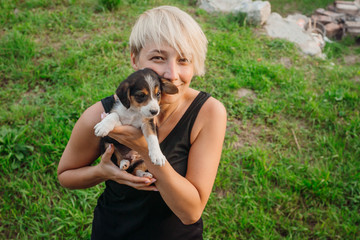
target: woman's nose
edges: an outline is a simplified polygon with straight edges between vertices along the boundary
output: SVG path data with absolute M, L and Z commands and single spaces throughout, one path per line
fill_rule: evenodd
M 169 80 L 174 81 L 178 79 L 179 78 L 178 69 L 179 71 L 176 61 L 168 61 L 165 67 L 163 77 Z

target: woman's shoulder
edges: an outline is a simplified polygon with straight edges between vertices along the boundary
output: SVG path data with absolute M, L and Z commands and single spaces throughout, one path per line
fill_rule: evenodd
M 99 101 L 89 107 L 83 112 L 78 120 L 77 125 L 80 124 L 87 128 L 93 128 L 97 123 L 101 121 L 101 113 L 105 112 L 104 111 L 104 108 L 101 102 Z
M 227 116 L 227 112 L 225 107 L 224 106 L 220 101 L 215 98 L 210 96 L 203 106 L 199 113 L 199 116 L 202 118 L 215 121 L 222 121 L 226 120 Z
M 227 118 L 227 114 L 226 109 L 220 101 L 215 98 L 210 96 L 204 103 L 199 112 L 193 127 L 192 134 L 192 138 L 191 143 L 198 137 L 201 132 L 206 132 L 208 133 L 215 129 L 224 129 L 226 126 Z
M 221 118 L 226 118 L 227 112 L 226 114 L 226 109 L 222 103 L 217 99 L 213 97 L 209 94 L 205 92 L 202 93 L 199 91 L 193 89 L 190 93 L 190 97 L 192 100 L 190 101 L 194 101 L 196 97 L 200 94 L 209 95 L 208 99 L 206 100 L 200 110 L 198 119 L 199 118 L 217 117 L 216 118 L 216 119 Z

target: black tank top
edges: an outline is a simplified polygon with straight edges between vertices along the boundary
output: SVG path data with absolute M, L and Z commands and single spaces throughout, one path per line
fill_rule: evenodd
M 110 180 L 105 183 L 106 187 L 103 193 L 98 200 L 98 203 L 94 211 L 94 215 L 91 240 L 109 240 L 113 239 L 130 240 L 153 239 L 162 240 L 197 240 L 202 239 L 203 223 L 201 218 L 195 224 L 189 225 L 184 225 L 180 220 L 168 207 L 158 192 L 143 191 L 137 190 L 126 185 L 122 185 Z M 191 146 L 190 139 L 191 132 L 193 125 L 202 106 L 211 95 L 201 91 L 191 104 L 175 127 L 169 134 L 160 144 L 161 149 L 168 161 L 172 166 L 180 175 L 185 176 L 187 169 L 188 154 Z M 105 111 L 109 112 L 114 102 L 113 95 L 102 100 Z

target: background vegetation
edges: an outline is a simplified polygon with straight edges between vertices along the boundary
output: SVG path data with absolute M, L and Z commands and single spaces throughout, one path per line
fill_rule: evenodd
M 88 106 L 113 92 L 118 83 L 130 73 L 128 38 L 132 25 L 139 14 L 152 7 L 167 4 L 175 5 L 190 13 L 202 26 L 209 40 L 207 75 L 193 79 L 192 87 L 209 92 L 224 103 L 229 113 L 228 129 L 220 166 L 213 192 L 203 215 L 205 222 L 204 239 L 355 239 L 360 236 L 360 118 L 359 113 L 360 97 L 360 49 L 354 39 L 348 38 L 342 41 L 326 45 L 324 51 L 328 57 L 324 60 L 303 56 L 292 43 L 266 37 L 261 29 L 249 26 L 238 16 L 214 16 L 196 8 L 195 1 L 156 0 L 138 1 L 134 0 L 104 1 L 116 4 L 109 7 L 95 0 L 0 0 L 0 164 L 0 239 L 88 239 L 91 231 L 92 212 L 104 184 L 85 190 L 68 190 L 61 187 L 57 181 L 56 168 L 73 126 L 80 115 Z M 294 1 L 286 0 L 272 0 L 272 9 L 285 16 L 289 13 L 300 12 L 309 14 L 316 8 L 326 6 L 331 0 Z M 244 89 L 252 90 L 251 94 L 240 98 L 238 92 Z

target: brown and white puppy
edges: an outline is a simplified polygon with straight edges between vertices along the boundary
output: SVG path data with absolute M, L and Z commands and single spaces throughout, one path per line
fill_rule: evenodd
M 120 84 L 116 91 L 117 99 L 111 111 L 102 121 L 95 125 L 95 136 L 104 137 L 117 126 L 122 125 L 131 125 L 141 129 L 148 144 L 149 156 L 153 164 L 161 166 L 165 164 L 166 158 L 162 153 L 159 144 L 154 121 L 154 117 L 160 113 L 160 102 L 162 92 L 169 94 L 176 94 L 178 91 L 177 87 L 169 81 L 161 77 L 151 69 L 146 68 L 132 73 L 127 79 L 120 83 Z M 124 159 L 125 157 L 122 151 L 116 151 L 115 153 L 117 160 L 121 159 L 119 165 L 121 169 L 126 170 L 130 165 L 131 159 Z M 136 175 L 143 176 L 144 173 L 136 173 Z

